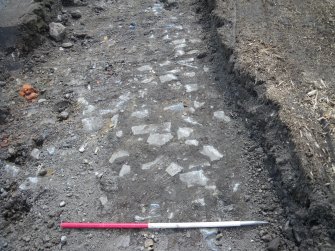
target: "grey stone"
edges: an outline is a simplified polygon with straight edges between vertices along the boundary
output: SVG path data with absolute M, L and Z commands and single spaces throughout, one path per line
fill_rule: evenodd
M 77 19 L 81 18 L 82 16 L 81 12 L 79 10 L 75 10 L 70 12 L 72 18 Z
M 210 145 L 205 145 L 204 147 L 203 145 L 203 149 L 199 152 L 202 154 L 210 158 L 211 161 L 215 161 L 221 159 L 223 156 L 219 151 L 212 146 Z
M 87 105 L 85 108 L 85 110 L 83 110 L 83 115 L 86 116 L 92 115 L 93 113 L 96 109 L 97 108 L 93 105 Z
M 6 172 L 7 173 L 14 177 L 19 173 L 20 169 L 20 168 L 14 165 L 10 164 L 6 164 L 4 167 L 4 169 Z
M 105 206 L 107 204 L 108 200 L 107 196 L 105 195 L 104 195 L 99 198 L 99 199 L 102 206 Z
M 205 202 L 204 198 L 201 198 L 197 199 L 191 202 L 194 204 L 198 204 L 202 206 L 205 206 L 206 205 Z
M 181 181 L 186 183 L 188 188 L 196 185 L 202 186 L 206 186 L 208 181 L 208 178 L 204 175 L 203 170 L 198 170 L 200 171 L 194 171 L 186 173 L 180 174 L 180 179 Z
M 64 39 L 65 37 L 66 27 L 60 23 L 53 22 L 49 24 L 49 33 L 52 38 L 56 41 L 60 41 Z
M 153 133 L 154 134 L 150 134 L 147 140 L 147 143 L 151 145 L 160 146 L 164 145 L 172 139 L 173 137 L 171 133 L 167 133 L 163 134 Z
M 38 100 L 38 103 L 42 103 L 47 102 L 47 99 L 42 99 L 42 98 Z
M 184 121 L 193 125 L 201 125 L 199 126 L 203 125 L 197 122 L 197 121 L 190 117 L 184 116 L 183 115 L 183 119 Z
M 117 127 L 119 118 L 119 114 L 114 115 L 111 119 L 112 127 L 115 128 Z
M 20 190 L 28 190 L 35 189 L 37 186 L 37 184 L 39 180 L 39 178 L 35 177 L 28 177 L 19 187 Z
M 261 239 L 262 240 L 266 242 L 270 242 L 271 238 L 272 239 L 270 235 L 268 234 L 266 234 L 262 236 Z
M 199 144 L 200 143 L 196 140 L 186 140 L 185 143 L 187 145 L 198 146 Z
M 65 236 L 61 236 L 61 239 L 60 240 L 62 245 L 65 245 L 67 242 L 67 237 Z
M 177 133 L 178 139 L 186 138 L 190 136 L 193 131 L 193 129 L 188 127 L 182 127 L 178 129 Z
M 187 84 L 189 85 L 185 85 L 186 92 L 193 92 L 198 90 L 199 89 L 198 84 Z
M 171 163 L 166 169 L 166 171 L 170 176 L 174 176 L 179 173 L 183 170 L 183 167 L 182 167 L 175 163 Z
M 158 124 L 153 124 L 145 125 L 147 124 L 136 126 L 134 126 L 131 128 L 134 135 L 142 135 L 144 134 L 155 133 L 170 132 L 171 128 L 171 122 L 164 122 L 166 123 Z
M 163 75 L 159 77 L 162 84 L 163 83 L 170 82 L 176 80 L 178 80 L 177 76 L 176 76 L 173 74 L 165 74 L 167 75 Z
M 33 149 L 30 155 L 32 156 L 30 157 L 33 157 L 35 159 L 39 159 L 40 157 L 40 153 L 42 152 L 38 149 L 37 148 Z
M 131 114 L 132 117 L 135 117 L 141 119 L 145 118 L 149 116 L 149 111 L 147 110 L 143 110 L 139 111 L 136 111 Z
M 137 69 L 137 70 L 142 72 L 143 71 L 151 71 L 152 69 L 153 68 L 149 65 L 145 65 L 143 66 L 142 66 L 138 68 Z
M 69 42 L 65 42 L 67 43 L 62 43 L 62 47 L 65 48 L 71 48 L 73 45 L 73 43 Z
M 111 164 L 115 162 L 114 161 L 118 159 L 127 157 L 129 156 L 129 152 L 122 150 L 120 150 L 112 154 L 111 159 L 110 157 L 109 161 Z
M 103 122 L 101 118 L 99 117 L 92 117 L 88 118 L 82 119 L 83 128 L 87 131 L 89 132 L 96 131 L 100 130 L 103 126 Z
M 79 149 L 79 152 L 83 153 L 85 151 L 88 144 L 86 143 L 85 143 L 81 145 Z
M 119 176 L 122 177 L 130 173 L 131 169 L 132 168 L 128 165 L 123 165 L 119 173 Z
M 186 42 L 186 40 L 184 39 L 180 39 L 176 40 L 172 41 L 172 42 L 174 45 L 185 44 Z
M 154 244 L 154 243 L 153 239 L 146 239 L 144 245 L 145 248 L 148 248 L 153 246 Z
M 119 131 L 117 131 L 116 134 L 117 137 L 120 138 L 123 136 L 123 131 L 121 130 Z
M 45 176 L 47 174 L 47 170 L 45 168 L 41 168 L 42 169 L 39 169 L 37 174 L 39 175 L 37 176 Z
M 184 76 L 189 77 L 195 77 L 196 75 L 196 73 L 194 72 L 188 72 L 184 73 Z
M 59 205 L 60 207 L 64 207 L 66 205 L 65 201 L 61 201 Z
M 141 169 L 143 170 L 147 170 L 156 165 L 160 164 L 160 163 L 163 158 L 163 156 L 158 156 L 160 157 L 157 157 L 154 161 L 143 164 L 142 163 Z
M 61 112 L 58 116 L 58 118 L 60 121 L 67 120 L 69 116 L 69 113 L 65 111 Z
M 183 112 L 184 110 L 184 104 L 182 103 L 176 103 L 178 104 L 169 105 L 171 106 L 164 107 L 164 111 L 180 112 Z
M 189 169 L 198 168 L 202 168 L 211 166 L 211 164 L 207 161 L 204 161 L 200 162 L 192 164 L 189 165 Z
M 214 117 L 219 120 L 222 121 L 227 122 L 227 123 L 231 121 L 230 117 L 225 115 L 224 111 L 217 111 L 215 112 L 214 113 Z
M 280 239 L 281 238 L 277 237 L 275 238 L 269 242 L 267 249 L 269 251 L 278 251 L 279 249 L 280 243 Z

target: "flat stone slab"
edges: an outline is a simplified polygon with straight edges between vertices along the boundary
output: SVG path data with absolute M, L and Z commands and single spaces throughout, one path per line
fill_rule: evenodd
M 208 179 L 204 174 L 203 170 L 198 170 L 200 171 L 194 171 L 186 173 L 180 174 L 180 180 L 188 185 L 187 186 L 187 187 L 198 186 L 206 186 L 208 181 Z
M 170 133 L 166 133 L 164 134 L 152 133 L 154 134 L 150 134 L 147 140 L 147 143 L 151 145 L 160 146 L 164 145 L 170 141 L 173 137 L 174 136 Z
M 171 130 L 171 122 L 166 122 L 162 124 L 146 124 L 135 126 L 134 126 L 131 128 L 134 135 L 140 135 L 152 133 L 170 132 Z
M 166 171 L 170 176 L 174 176 L 179 173 L 183 170 L 183 167 L 182 167 L 175 163 L 171 163 L 166 169 Z
M 204 148 L 199 152 L 202 154 L 210 158 L 211 161 L 221 160 L 219 159 L 223 158 L 223 156 L 219 151 L 212 146 L 210 145 L 206 145 L 202 147 Z

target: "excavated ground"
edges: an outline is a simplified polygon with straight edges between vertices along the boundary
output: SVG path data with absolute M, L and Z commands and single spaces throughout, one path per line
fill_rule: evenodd
M 48 40 L 20 61 L 21 68 L 4 75 L 1 83 L 0 186 L 1 191 L 0 246 L 2 250 L 261 250 L 332 250 L 331 212 L 324 212 L 323 204 L 311 215 L 309 194 L 313 188 L 305 178 L 302 164 L 290 135 L 290 131 L 280 118 L 280 108 L 249 85 L 251 77 L 238 75 L 231 63 L 232 50 L 224 44 L 218 28 L 225 27 L 225 20 L 213 13 L 217 7 L 214 2 L 187 0 L 181 1 L 126 0 L 122 1 L 91 1 L 75 5 L 69 0 L 57 19 L 67 27 L 65 40 L 60 42 Z M 192 221 L 216 221 L 220 220 L 268 220 L 269 225 L 258 227 L 223 229 L 136 231 L 78 231 L 60 230 L 60 221 L 140 221 L 163 222 Z M 24 83 L 30 83 L 40 92 L 37 101 L 29 102 L 17 94 Z M 71 13 L 79 9 L 81 17 L 71 18 Z M 318 220 L 318 215 L 330 217 Z

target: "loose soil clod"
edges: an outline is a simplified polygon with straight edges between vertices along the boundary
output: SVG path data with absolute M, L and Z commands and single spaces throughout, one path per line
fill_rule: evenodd
M 37 98 L 39 94 L 37 89 L 33 88 L 31 84 L 24 84 L 21 88 L 19 92 L 19 94 L 20 96 L 25 98 L 28 101 L 35 101 Z

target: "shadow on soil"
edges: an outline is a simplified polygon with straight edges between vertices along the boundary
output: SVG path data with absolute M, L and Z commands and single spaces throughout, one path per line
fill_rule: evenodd
M 332 205 L 328 196 L 330 192 L 323 189 L 315 189 L 305 172 L 295 150 L 295 146 L 291 139 L 290 132 L 286 125 L 282 123 L 278 115 L 280 107 L 266 97 L 266 83 L 259 81 L 253 76 L 234 69 L 233 50 L 223 43 L 217 29 L 224 25 L 231 26 L 232 24 L 218 16 L 212 14 L 216 4 L 216 0 L 200 0 L 193 2 L 197 13 L 201 15 L 201 21 L 205 30 L 210 30 L 209 47 L 213 56 L 213 63 L 216 67 L 216 78 L 220 85 L 221 91 L 233 109 L 241 116 L 250 132 L 250 138 L 256 142 L 263 148 L 267 155 L 266 165 L 274 181 L 275 187 L 285 211 L 287 222 L 283 228 L 283 235 L 288 239 L 295 242 L 301 250 L 310 250 L 317 247 L 323 250 L 331 250 L 335 243 L 335 216 L 332 210 Z

